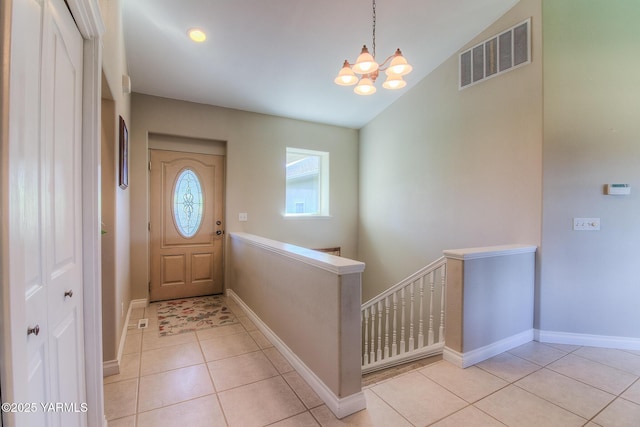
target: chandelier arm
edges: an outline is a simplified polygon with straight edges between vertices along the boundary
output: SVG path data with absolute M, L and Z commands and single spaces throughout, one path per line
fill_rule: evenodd
M 386 58 L 383 62 L 379 63 L 379 70 L 381 71 L 385 71 L 390 65 L 390 63 L 389 61 L 396 57 L 398 55 L 394 53 L 394 54 Z M 387 62 L 389 62 L 389 63 L 388 65 Z
M 379 63 L 379 70 L 381 71 L 385 71 L 391 63 L 387 64 L 388 62 L 397 56 L 396 52 L 388 57 L 383 61 Z M 345 64 L 352 68 L 353 66 L 356 62 L 357 61 L 350 61 L 345 59 L 344 63 L 343 61 L 343 67 Z M 373 54 L 374 58 L 375 60 L 375 57 Z

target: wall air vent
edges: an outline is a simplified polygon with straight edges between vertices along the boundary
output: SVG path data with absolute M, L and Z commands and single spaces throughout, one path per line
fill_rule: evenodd
M 464 89 L 477 83 L 527 64 L 531 63 L 531 39 L 530 34 L 531 20 L 530 18 L 511 28 L 476 45 L 460 54 L 459 67 L 459 74 L 460 78 L 459 89 Z

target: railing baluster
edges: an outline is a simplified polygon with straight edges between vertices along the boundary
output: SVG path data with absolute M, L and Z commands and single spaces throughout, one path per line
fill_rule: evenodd
M 380 361 L 382 358 L 382 313 L 382 301 L 378 301 L 378 322 L 377 345 L 377 359 L 375 360 Z
M 433 324 L 434 320 L 433 309 L 433 304 L 435 288 L 435 272 L 432 271 L 429 275 L 430 289 L 430 297 L 429 316 L 428 339 L 428 345 L 432 345 L 434 342 L 434 337 Z
M 423 322 L 424 309 L 423 308 L 424 286 L 424 275 L 419 280 L 419 297 L 420 299 L 419 318 L 418 345 L 418 348 L 422 348 L 424 345 Z
M 396 292 L 394 293 L 393 294 L 393 327 L 392 350 L 392 356 L 396 356 L 398 354 L 397 341 L 397 292 Z
M 446 276 L 446 264 L 441 267 L 441 302 L 440 306 L 441 310 L 440 322 L 439 335 L 438 342 L 444 342 L 445 315 L 445 309 L 444 304 L 445 298 Z
M 371 305 L 371 321 L 370 326 L 371 330 L 370 345 L 370 351 L 369 355 L 370 361 L 371 363 L 375 362 L 375 350 L 374 346 L 375 338 L 375 305 Z
M 365 308 L 363 313 L 364 317 L 364 344 L 363 361 L 363 365 L 368 365 L 369 363 L 368 352 L 368 331 L 369 325 L 368 321 L 369 317 L 369 308 Z
M 414 281 L 410 285 L 410 321 L 409 344 L 409 351 L 413 351 L 415 347 L 414 346 Z
M 402 308 L 401 315 L 401 327 L 400 346 L 399 353 L 402 354 L 404 353 L 406 349 L 405 344 L 405 307 L 406 303 L 405 298 L 405 288 L 401 288 L 401 304 Z
M 389 313 L 390 309 L 389 304 L 389 297 L 387 296 L 384 301 L 385 301 L 385 334 L 384 353 L 384 357 L 385 359 L 389 357 Z

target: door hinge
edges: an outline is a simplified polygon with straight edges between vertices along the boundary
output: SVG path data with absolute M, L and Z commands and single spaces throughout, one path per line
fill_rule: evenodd
M 150 233 L 151 229 L 151 224 L 149 221 L 148 226 L 148 230 Z
M 152 283 L 148 282 L 148 290 L 149 294 L 151 290 L 151 284 Z
M 149 161 L 148 166 L 148 170 L 151 171 L 151 161 Z

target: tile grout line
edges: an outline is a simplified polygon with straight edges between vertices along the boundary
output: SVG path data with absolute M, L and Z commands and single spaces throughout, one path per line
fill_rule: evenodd
M 526 375 L 511 383 L 511 384 L 528 393 L 563 410 L 587 421 L 585 425 L 592 421 L 595 425 L 594 419 L 608 408 L 619 399 L 628 400 L 621 396 L 637 382 L 640 378 L 635 374 L 620 368 L 586 357 L 574 353 L 585 347 L 581 346 L 572 350 L 561 357 L 543 366 L 539 369 Z M 583 416 L 548 399 L 525 389 L 516 383 L 529 376 L 543 370 L 548 371 L 584 385 L 595 390 L 605 393 L 613 397 L 610 401 L 603 406 L 600 410 L 588 419 Z M 573 355 L 597 364 L 623 372 L 638 377 L 632 383 L 619 393 L 615 394 L 594 385 L 586 383 L 578 379 L 548 367 L 554 363 L 561 360 L 569 355 Z M 518 357 L 535 364 L 532 360 L 519 356 L 508 351 L 513 356 Z M 633 401 L 628 402 L 635 403 Z
M 202 363 L 207 371 L 213 389 L 213 393 L 195 397 L 156 408 L 154 408 L 144 411 L 140 411 L 138 406 L 136 410 L 135 419 L 135 424 L 137 427 L 139 420 L 139 415 L 145 413 L 151 412 L 175 406 L 200 399 L 208 396 L 215 395 L 217 401 L 225 421 L 225 423 L 228 427 L 228 421 L 218 397 L 217 389 L 209 371 L 206 359 L 200 343 L 200 339 L 195 331 L 193 331 L 194 336 L 202 357 L 203 362 L 195 364 L 183 366 L 149 374 L 144 377 L 174 371 L 179 369 L 201 365 Z M 141 373 L 142 367 L 142 356 L 143 350 L 140 353 L 140 361 L 138 383 L 138 388 L 140 385 L 140 380 L 142 377 Z M 180 346 L 184 344 L 177 344 L 170 346 L 154 348 L 145 351 L 150 351 L 161 350 L 167 348 Z M 138 405 L 139 407 L 139 398 L 138 400 Z
M 541 367 L 507 384 L 506 386 L 483 398 L 478 400 L 478 402 L 503 389 L 511 385 L 516 387 L 524 392 L 544 401 L 562 410 L 572 414 L 582 419 L 586 420 L 586 425 L 590 420 L 562 406 L 524 388 L 517 384 L 519 382 L 523 379 L 545 370 L 555 373 L 569 379 L 579 382 L 579 381 L 561 373 L 557 372 L 552 369 L 548 368 L 548 366 L 564 358 L 578 349 L 575 349 L 571 352 L 567 352 L 562 356 L 555 360 L 544 365 L 541 365 L 525 357 L 518 356 L 510 351 L 506 351 L 511 355 Z M 475 406 L 476 401 L 473 403 L 474 407 L 479 410 L 495 419 L 492 415 L 487 413 L 480 408 Z M 582 383 L 595 389 L 599 389 L 588 384 Z M 484 372 L 490 373 L 488 370 Z
M 204 353 L 204 350 L 202 349 L 201 340 L 196 331 L 195 335 L 203 358 L 204 364 L 207 370 L 212 386 L 214 390 L 214 394 L 224 420 L 226 426 L 229 426 L 229 422 L 228 418 L 221 401 L 220 400 L 219 393 L 216 386 L 213 376 L 209 368 L 208 362 Z
M 251 333 L 257 331 L 266 339 L 262 333 L 259 329 L 252 329 L 252 331 L 249 331 L 246 326 L 242 324 L 246 331 L 258 347 L 258 348 L 261 353 L 267 360 L 274 369 L 276 373 L 276 375 L 270 378 L 280 377 L 282 380 L 296 397 L 302 406 L 305 410 L 301 411 L 300 413 L 294 414 L 288 417 L 274 422 L 269 425 L 274 424 L 299 415 L 308 412 L 315 419 L 310 410 L 316 408 L 308 408 L 304 401 L 298 393 L 286 379 L 283 373 L 282 374 L 264 351 L 268 348 L 275 348 L 272 343 L 267 340 L 271 346 L 264 348 L 258 343 L 256 339 Z M 260 380 L 252 383 L 253 384 L 264 380 Z M 322 404 L 317 406 L 317 407 L 322 406 Z M 318 420 L 315 421 L 320 424 Z M 241 306 L 239 309 L 242 310 Z M 249 319 L 250 323 L 252 321 Z M 238 386 L 237 388 L 242 386 Z
M 397 376 L 387 379 L 381 383 L 403 376 L 409 373 L 417 373 L 448 391 L 466 403 L 464 407 L 434 422 L 435 423 L 444 419 L 471 406 L 499 422 L 495 417 L 479 408 L 475 404 L 480 401 L 485 399 L 494 394 L 512 385 L 518 388 L 524 392 L 551 404 L 567 412 L 575 415 L 582 419 L 584 419 L 588 422 L 585 418 L 561 406 L 523 388 L 516 384 L 524 378 L 546 369 L 548 365 L 567 356 L 570 353 L 562 351 L 566 353 L 561 357 L 544 365 L 535 362 L 527 358 L 508 352 L 512 356 L 537 366 L 539 368 L 523 376 L 511 381 L 501 377 L 479 366 L 476 367 L 484 372 L 492 376 L 505 382 L 503 386 L 484 396 L 474 402 L 469 402 L 453 390 L 435 380 L 428 377 L 423 371 L 426 367 L 420 367 Z M 371 387 L 371 391 L 379 397 L 388 406 L 398 413 L 392 405 L 383 398 Z
M 448 387 L 429 377 L 423 371 L 426 366 L 419 366 L 409 371 L 403 372 L 399 375 L 390 377 L 365 387 L 383 402 L 386 407 L 391 409 L 394 414 L 412 424 L 402 413 L 379 395 L 374 388 L 395 379 L 400 378 L 413 373 L 417 373 L 428 380 L 448 391 L 466 403 L 466 405 L 459 409 L 438 420 L 432 421 L 429 425 L 445 420 L 453 415 L 471 407 L 503 425 L 503 422 L 476 406 L 477 403 L 503 390 L 511 385 L 513 385 L 523 392 L 576 416 L 588 422 L 596 423 L 592 420 L 594 420 L 613 405 L 618 400 L 624 401 L 636 405 L 640 404 L 623 396 L 628 391 L 635 386 L 637 387 L 640 383 L 640 376 L 626 369 L 629 367 L 634 368 L 634 359 L 625 364 L 626 359 L 616 359 L 617 353 L 612 353 L 611 357 L 606 358 L 607 354 L 603 353 L 602 355 L 596 354 L 600 360 L 595 360 L 577 353 L 585 346 L 579 346 L 569 351 L 543 343 L 539 344 L 554 348 L 565 354 L 557 359 L 545 362 L 552 357 L 554 353 L 536 353 L 534 350 L 529 353 L 524 352 L 520 352 L 521 355 L 515 354 L 510 351 L 505 352 L 516 359 L 537 366 L 537 369 L 524 375 L 512 380 L 507 380 L 480 366 L 475 365 L 482 371 L 505 382 L 500 388 L 473 402 L 469 402 L 460 396 Z M 136 356 L 138 360 L 136 383 L 136 397 L 135 412 L 133 415 L 133 425 L 138 426 L 140 422 L 139 415 L 154 411 L 161 410 L 165 408 L 169 408 L 209 396 L 214 395 L 219 406 L 223 419 L 219 419 L 229 426 L 229 420 L 220 400 L 220 394 L 222 391 L 218 391 L 212 372 L 209 368 L 209 364 L 215 362 L 229 359 L 241 356 L 260 352 L 261 356 L 267 359 L 270 367 L 274 369 L 275 374 L 267 379 L 271 379 L 280 377 L 282 381 L 302 405 L 301 412 L 289 415 L 287 417 L 267 425 L 274 424 L 295 418 L 303 414 L 308 413 L 317 424 L 324 425 L 323 421 L 326 417 L 323 411 L 316 411 L 324 406 L 322 402 L 316 406 L 310 408 L 303 399 L 304 389 L 298 392 L 287 379 L 285 375 L 296 370 L 283 372 L 276 365 L 276 361 L 272 360 L 267 353 L 271 354 L 274 347 L 271 346 L 263 347 L 265 343 L 257 332 L 261 332 L 257 329 L 248 330 L 251 326 L 238 321 L 244 332 L 230 333 L 231 336 L 235 335 L 246 334 L 257 347 L 257 349 L 239 354 L 225 357 L 211 361 L 207 361 L 202 343 L 209 340 L 201 338 L 195 330 L 193 334 L 198 345 L 203 362 L 184 366 L 181 366 L 158 372 L 150 373 L 144 376 L 141 375 L 142 369 L 142 356 L 145 351 L 149 352 L 184 345 L 179 343 L 168 346 L 161 346 L 157 348 L 153 348 L 143 351 L 145 333 L 152 334 L 152 330 L 143 330 L 140 336 L 140 346 Z M 146 377 L 153 375 L 201 365 L 202 364 L 207 371 L 213 392 L 205 395 L 195 397 L 156 408 L 149 409 L 139 413 L 141 401 L 140 391 L 141 389 L 141 380 Z M 600 410 L 588 419 L 563 406 L 524 388 L 518 384 L 522 380 L 540 372 L 547 372 L 551 374 L 558 375 L 567 379 L 607 394 L 613 397 L 610 401 L 603 406 Z M 623 389 L 614 393 L 580 380 L 562 372 L 559 372 L 549 367 L 570 355 L 574 355 L 580 358 L 595 364 L 627 374 L 635 379 Z M 265 379 L 253 381 L 249 383 L 232 387 L 224 391 L 233 390 L 240 387 L 264 381 Z M 602 362 L 601 360 L 610 361 L 620 362 L 617 366 L 613 366 L 607 363 Z M 132 415 L 126 415 L 109 421 L 115 421 L 130 417 Z M 116 384 L 129 379 L 122 379 L 110 384 Z M 233 314 L 240 317 L 234 310 L 229 307 Z M 447 363 L 444 361 L 437 361 L 431 365 L 441 363 Z M 640 355 L 632 353 L 627 353 L 637 357 L 640 358 Z M 544 363 L 533 361 L 536 357 Z M 311 411 L 315 410 L 318 414 L 316 415 Z M 148 307 L 144 311 L 146 316 Z M 570 362 L 568 358 L 564 363 Z M 612 387 L 612 389 L 618 389 L 618 387 Z M 215 337 L 211 337 L 208 339 L 215 339 Z M 130 336 L 137 335 L 132 333 Z M 618 386 L 623 384 L 616 383 Z M 129 339 L 129 335 L 125 339 Z M 309 400 L 314 404 L 313 400 Z
M 583 384 L 614 396 L 618 397 L 632 385 L 636 382 L 639 376 L 635 374 L 612 366 L 575 354 L 574 356 L 579 357 L 590 362 L 598 364 L 602 366 L 616 370 L 623 373 L 631 375 L 637 378 L 626 388 L 622 392 L 618 394 L 610 392 L 599 387 L 585 382 L 581 380 L 568 375 L 562 372 L 560 372 L 550 367 L 544 367 L 553 372 Z
M 640 377 L 639 377 L 634 381 L 619 394 L 606 405 L 597 413 L 588 421 L 590 421 L 595 423 L 594 419 L 608 408 L 616 401 L 619 399 L 621 399 L 637 405 L 639 404 L 635 402 L 622 397 L 623 394 L 637 383 L 640 384 Z
M 391 408 L 391 410 L 397 414 L 403 419 L 413 426 L 414 424 L 401 413 L 392 405 L 388 402 L 379 394 L 375 392 L 376 391 L 372 389 L 368 390 L 373 393 L 375 395 L 390 408 Z M 461 408 L 460 410 L 464 409 L 465 408 Z M 403 373 L 403 375 L 405 374 L 407 373 Z

